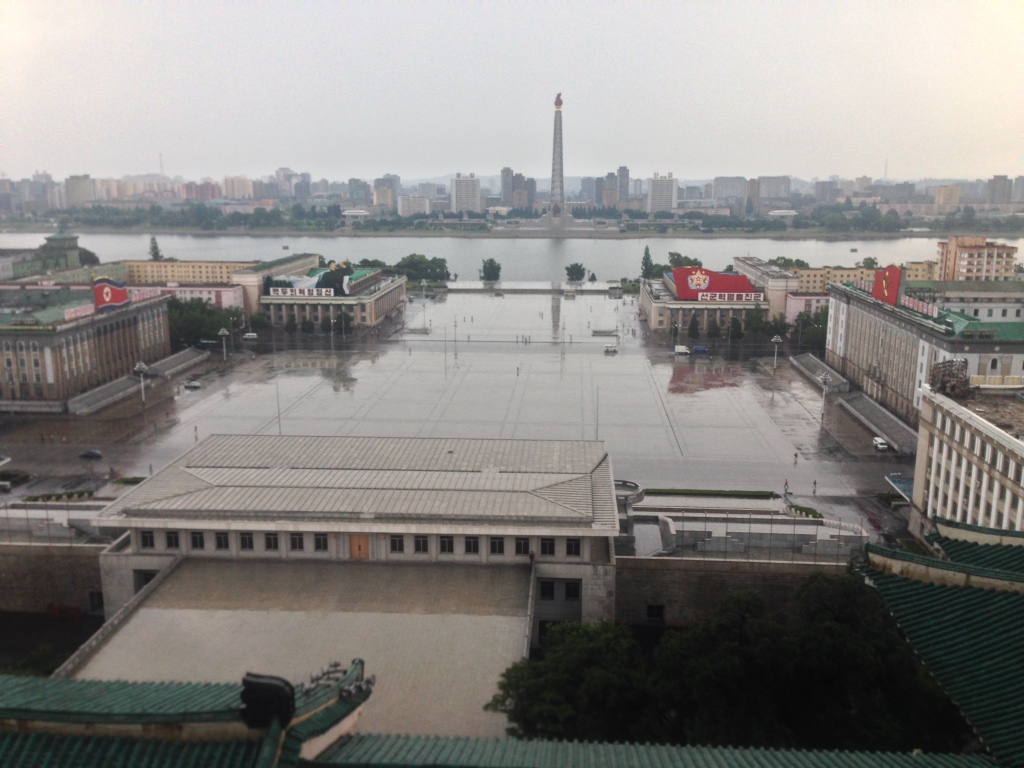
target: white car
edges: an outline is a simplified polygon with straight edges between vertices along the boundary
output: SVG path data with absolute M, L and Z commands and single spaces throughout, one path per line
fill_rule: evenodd
M 192 380 L 185 383 L 184 387 L 189 390 L 197 390 L 201 388 L 201 383 L 196 380 Z
M 872 440 L 874 448 L 878 451 L 887 451 L 889 447 L 887 442 L 882 438 L 876 437 Z

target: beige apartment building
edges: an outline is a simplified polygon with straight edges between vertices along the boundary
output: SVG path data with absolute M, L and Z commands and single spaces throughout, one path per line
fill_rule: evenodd
M 796 292 L 801 293 L 818 294 L 825 293 L 830 283 L 849 283 L 859 280 L 874 281 L 875 269 L 856 267 L 852 268 L 822 267 L 820 268 L 795 268 L 790 271 L 797 276 L 799 282 Z
M 124 261 L 128 271 L 128 283 L 132 285 L 152 285 L 174 283 L 181 285 L 202 285 L 225 284 L 232 282 L 231 277 L 237 271 L 255 266 L 258 262 L 192 261 L 148 261 Z
M 1017 247 L 987 240 L 983 237 L 954 236 L 938 243 L 938 254 L 941 267 L 938 279 L 946 281 L 959 280 L 971 281 L 992 280 L 1017 280 L 1015 271 Z

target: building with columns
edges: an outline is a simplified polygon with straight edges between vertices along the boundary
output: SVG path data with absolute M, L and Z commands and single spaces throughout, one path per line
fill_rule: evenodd
M 925 385 L 922 390 L 917 458 L 914 475 L 913 501 L 915 514 L 919 516 L 914 530 L 921 531 L 936 518 L 1008 531 L 1024 531 L 1024 442 L 1020 439 L 1024 432 L 1024 404 L 1011 395 L 974 395 L 958 400 L 942 395 Z
M 712 272 L 701 268 L 685 267 L 666 272 L 662 278 L 641 281 L 640 304 L 641 315 L 653 331 L 667 331 L 685 334 L 693 317 L 697 317 L 698 328 L 705 333 L 710 320 L 714 319 L 721 330 L 722 338 L 727 336 L 727 328 L 734 316 L 744 323 L 747 311 L 754 310 L 767 317 L 767 308 L 764 292 L 754 287 L 745 275 Z

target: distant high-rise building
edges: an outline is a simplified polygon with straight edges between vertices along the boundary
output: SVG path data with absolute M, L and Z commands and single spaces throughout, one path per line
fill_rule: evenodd
M 524 185 L 527 192 L 528 207 L 532 209 L 535 205 L 537 189 L 537 183 L 535 178 L 527 177 L 525 180 Z
M 429 198 L 419 195 L 414 196 L 408 195 L 399 195 L 397 205 L 397 211 L 399 216 L 406 217 L 423 214 L 428 215 L 431 213 L 431 204 Z
M 958 206 L 960 201 L 960 187 L 956 185 L 952 184 L 937 187 L 934 193 L 936 205 L 953 206 Z
M 595 198 L 595 181 L 594 177 L 581 177 L 580 194 L 580 198 L 585 201 L 593 201 Z
M 306 199 L 312 196 L 312 186 L 310 181 L 301 178 L 293 183 L 293 196 L 299 199 Z
M 745 198 L 746 192 L 746 177 L 716 177 L 713 181 L 713 197 L 722 202 L 734 202 Z
M 1015 262 L 1017 247 L 991 241 L 983 237 L 953 237 L 938 243 L 938 252 L 940 267 L 939 281 L 1007 281 L 1016 279 Z
M 253 182 L 244 176 L 236 176 L 234 177 L 224 177 L 222 190 L 223 188 L 224 197 L 228 199 L 240 200 L 247 199 L 253 199 Z
M 374 205 L 382 204 L 376 202 L 378 198 L 377 190 L 383 189 L 387 189 L 391 191 L 390 197 L 392 210 L 397 204 L 397 199 L 401 191 L 400 177 L 398 175 L 387 173 L 383 177 L 375 179 L 373 184 L 374 192 Z
M 512 199 L 514 173 L 512 168 L 506 166 L 501 169 L 501 201 L 503 205 L 511 205 Z
M 618 201 L 626 201 L 630 195 L 630 175 L 629 168 L 625 166 L 620 166 L 617 171 L 617 179 L 618 183 L 617 187 L 618 197 Z
M 619 201 L 618 178 L 617 174 L 613 172 L 609 172 L 605 177 L 604 182 L 604 190 L 601 200 L 597 203 L 604 208 L 614 208 Z
M 632 183 L 633 188 L 632 193 L 633 198 L 642 198 L 644 194 L 643 185 L 643 179 L 635 179 Z
M 647 180 L 647 213 L 670 211 L 676 208 L 678 203 L 678 183 L 671 172 L 665 177 L 656 173 Z
M 993 204 L 1002 204 L 1011 202 L 1013 187 L 1013 182 L 1005 175 L 996 175 L 987 182 L 986 197 L 986 202 Z
M 451 199 L 450 210 L 454 213 L 467 212 L 482 213 L 480 180 L 472 173 L 465 177 L 460 172 L 451 182 Z
M 756 212 L 760 210 L 761 198 L 760 184 L 758 179 L 747 179 L 745 194 L 746 200 L 745 206 L 752 212 Z
M 561 108 L 563 103 L 559 92 L 554 103 L 555 109 L 552 168 L 550 200 L 551 204 L 551 214 L 554 220 L 560 218 L 564 207 L 563 153 L 562 148 L 562 119 Z
M 596 177 L 594 180 L 594 191 L 593 198 L 595 206 L 601 206 L 602 204 L 604 193 L 606 186 L 606 177 Z
M 854 192 L 864 192 L 872 185 L 873 181 L 871 177 L 862 176 L 854 179 Z
M 68 177 L 65 182 L 65 186 L 67 205 L 70 208 L 82 207 L 87 205 L 95 200 L 95 191 L 93 181 L 89 174 Z
M 699 186 L 686 186 L 683 190 L 683 200 L 692 200 L 701 199 L 703 196 L 703 187 Z
M 712 199 L 714 196 L 714 185 L 711 183 L 706 183 L 704 186 L 703 198 L 708 199 Z
M 397 199 L 392 188 L 388 186 L 376 187 L 372 190 L 373 206 L 381 207 L 390 210 L 395 210 L 397 203 Z
M 787 200 L 790 196 L 791 185 L 789 176 L 763 176 L 758 178 L 760 189 L 760 196 L 762 200 Z
M 1024 176 L 1019 176 L 1014 180 L 1011 199 L 1012 202 L 1024 202 Z
M 527 209 L 531 207 L 529 203 L 529 196 L 527 190 L 524 188 L 513 189 L 511 207 L 518 209 Z
M 839 191 L 836 181 L 819 181 L 814 183 L 814 193 L 816 202 L 824 204 L 836 202 Z
M 437 187 L 435 183 L 431 182 L 423 182 L 418 185 L 417 190 L 419 196 L 427 198 L 429 200 L 436 198 Z

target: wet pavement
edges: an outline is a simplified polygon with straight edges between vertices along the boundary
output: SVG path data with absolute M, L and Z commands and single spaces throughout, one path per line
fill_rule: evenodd
M 634 299 L 614 300 L 602 296 L 508 295 L 455 294 L 426 302 L 414 294 L 406 315 L 405 332 L 352 349 L 292 349 L 254 356 L 238 352 L 224 366 L 219 359 L 147 394 L 146 410 L 134 399 L 91 418 L 4 418 L 0 428 L 0 452 L 14 456 L 12 467 L 30 470 L 38 478 L 11 496 L 79 483 L 100 486 L 112 467 L 118 474 L 146 476 L 164 466 L 210 434 L 299 434 L 605 440 L 616 477 L 651 487 L 782 490 L 787 481 L 795 503 L 818 507 L 827 516 L 852 522 L 856 516 L 874 531 L 895 527 L 873 495 L 886 490 L 885 473 L 912 470 L 909 458 L 874 453 L 869 432 L 828 397 L 822 422 L 822 393 L 785 362 L 782 353 L 773 376 L 771 357 L 737 363 L 717 357 L 674 357 L 667 339 L 645 340 Z M 103 450 L 104 460 L 90 462 L 77 458 L 87 447 Z M 186 379 L 199 378 L 203 389 L 189 392 L 180 386 Z M 617 344 L 616 354 L 605 353 L 606 344 Z M 301 334 L 290 345 L 302 347 Z

